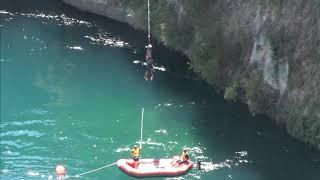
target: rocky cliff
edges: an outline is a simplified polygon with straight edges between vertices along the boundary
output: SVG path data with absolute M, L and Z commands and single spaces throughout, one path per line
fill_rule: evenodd
M 320 149 L 320 0 L 314 0 L 185 0 L 151 0 L 152 35 L 169 47 L 182 52 L 189 57 L 191 68 L 205 80 L 219 91 L 223 91 L 226 99 L 232 101 L 239 100 L 248 104 L 250 111 L 254 114 L 261 113 L 266 114 L 280 124 L 284 125 L 290 134 L 299 139 Z M 146 29 L 146 16 L 147 0 L 63 0 L 64 2 L 82 10 L 106 16 L 116 20 L 128 23 L 136 28 Z

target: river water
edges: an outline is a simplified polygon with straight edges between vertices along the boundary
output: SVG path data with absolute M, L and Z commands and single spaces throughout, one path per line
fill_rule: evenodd
M 70 176 L 91 170 L 130 156 L 130 149 L 140 139 L 140 125 L 141 107 L 145 108 L 145 120 L 143 138 L 144 142 L 142 156 L 146 158 L 168 158 L 181 153 L 182 147 L 190 148 L 191 159 L 202 161 L 202 170 L 194 169 L 184 176 L 170 179 L 192 179 L 281 180 L 320 180 L 320 154 L 288 136 L 282 129 L 278 128 L 266 117 L 251 117 L 245 105 L 224 102 L 222 95 L 214 94 L 206 84 L 186 77 L 192 75 L 187 69 L 186 58 L 155 43 L 154 50 L 158 65 L 166 67 L 166 71 L 157 71 L 153 82 L 143 81 L 144 67 L 138 63 L 144 56 L 145 34 L 126 25 L 101 17 L 80 12 L 57 1 L 46 1 L 34 0 L 26 2 L 4 0 L 0 8 L 1 24 L 1 135 L 1 180 L 24 179 L 46 179 L 54 177 L 55 165 L 60 164 L 65 165 Z M 132 179 L 114 166 L 82 177 L 81 179 Z

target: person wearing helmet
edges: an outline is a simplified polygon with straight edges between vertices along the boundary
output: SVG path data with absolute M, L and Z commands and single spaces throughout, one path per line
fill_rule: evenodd
M 131 153 L 131 154 L 133 158 L 133 163 L 131 163 L 131 166 L 134 168 L 138 168 L 139 164 L 140 164 L 139 162 L 140 152 L 140 148 L 136 145 L 135 145 L 132 150 Z
M 140 148 L 136 145 L 135 145 L 132 150 L 131 153 L 132 156 L 134 161 L 139 161 L 140 153 Z
M 64 166 L 60 165 L 59 164 L 56 168 L 56 171 L 57 175 L 56 180 L 63 180 L 65 176 L 66 172 L 66 170 Z
M 188 151 L 187 153 L 187 149 L 183 149 L 183 151 L 181 155 L 180 154 L 180 158 L 179 156 L 175 156 L 173 161 L 171 162 L 172 166 L 176 167 L 180 165 L 189 161 L 190 157 Z
M 187 151 L 187 149 L 183 149 L 183 151 L 180 157 L 180 162 L 187 162 L 189 159 L 189 155 Z

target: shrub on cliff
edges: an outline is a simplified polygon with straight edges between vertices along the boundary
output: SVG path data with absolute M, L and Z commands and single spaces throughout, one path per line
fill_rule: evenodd
M 224 97 L 226 100 L 231 101 L 236 101 L 237 97 L 238 97 L 239 89 L 239 85 L 237 81 L 233 81 L 231 85 L 225 88 Z

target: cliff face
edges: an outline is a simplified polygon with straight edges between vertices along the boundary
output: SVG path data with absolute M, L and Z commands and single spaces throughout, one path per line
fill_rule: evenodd
M 167 46 L 182 52 L 188 56 L 191 62 L 191 68 L 210 84 L 224 93 L 227 100 L 240 100 L 248 104 L 250 110 L 253 114 L 260 113 L 266 114 L 280 123 L 285 125 L 289 133 L 299 139 L 320 149 L 320 0 L 314 0 L 187 0 L 151 0 L 152 35 L 162 42 Z M 64 2 L 80 9 L 112 18 L 122 22 L 126 22 L 139 29 L 146 29 L 146 0 L 63 0 Z

